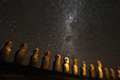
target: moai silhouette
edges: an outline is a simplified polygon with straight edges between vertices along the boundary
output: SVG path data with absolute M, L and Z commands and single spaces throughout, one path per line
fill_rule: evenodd
M 48 69 L 50 61 L 50 56 L 51 52 L 49 51 L 45 51 L 45 55 L 42 60 L 42 63 L 41 68 L 44 69 Z
M 109 74 L 109 72 L 107 68 L 104 68 L 105 78 L 105 80 L 109 80 L 110 79 Z
M 76 58 L 74 58 L 73 60 L 72 71 L 73 76 L 74 75 L 78 75 L 78 62 Z
M 0 59 L 4 61 L 6 61 L 11 51 L 11 47 L 13 43 L 12 41 L 8 41 L 5 45 L 3 49 L 1 50 L 0 55 Z
M 115 80 L 115 73 L 113 69 L 114 68 L 110 68 L 111 76 L 111 80 Z
M 66 57 L 65 56 L 63 66 L 63 70 L 61 70 L 65 73 L 69 73 L 69 59 L 70 58 Z
M 103 74 L 102 67 L 102 63 L 99 61 L 97 61 L 97 77 L 101 79 L 103 78 Z
M 81 69 L 80 67 L 81 74 L 80 72 L 81 76 L 87 77 L 85 76 L 87 76 L 86 69 L 86 65 L 85 61 L 81 61 Z
M 90 78 L 94 78 L 95 77 L 94 66 L 95 65 L 91 64 L 88 66 L 90 67 L 89 72 L 89 76 Z
M 118 80 L 120 80 L 120 66 L 117 66 L 117 76 Z
M 36 48 L 33 50 L 33 54 L 30 59 L 29 66 L 35 67 L 38 61 L 39 50 L 40 49 Z
M 60 71 L 61 65 L 61 55 L 60 54 L 56 54 L 55 56 L 55 60 L 53 64 L 53 70 L 56 71 Z
M 26 50 L 28 46 L 28 44 L 27 43 L 23 43 L 20 48 L 21 49 L 17 51 L 15 55 L 13 63 L 21 64 L 26 54 Z

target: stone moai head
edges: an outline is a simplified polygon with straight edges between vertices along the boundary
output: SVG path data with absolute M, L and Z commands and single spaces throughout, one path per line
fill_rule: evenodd
M 51 53 L 50 51 L 45 51 L 45 56 L 48 56 L 49 57 Z
M 39 54 L 39 48 L 35 48 L 33 51 L 33 54 Z
M 108 69 L 106 68 L 103 69 L 105 70 L 103 71 L 108 72 Z
M 73 59 L 73 64 L 76 65 L 78 65 L 78 62 L 76 58 Z
M 64 63 L 70 64 L 69 63 L 69 58 L 67 57 L 64 58 Z
M 8 41 L 5 46 L 10 47 L 12 46 L 13 42 L 12 41 Z
M 100 61 L 97 61 L 97 66 L 102 68 L 102 65 Z
M 94 65 L 92 64 L 90 64 L 90 69 L 94 69 Z
M 115 74 L 114 70 L 112 69 L 114 68 L 110 68 L 110 70 L 111 74 Z
M 120 71 L 120 66 L 117 66 L 116 69 Z
M 61 55 L 60 54 L 56 54 L 55 56 L 55 60 L 61 60 Z
M 82 67 L 86 67 L 86 65 L 85 61 L 81 61 L 81 63 Z
M 83 64 L 83 67 L 86 67 L 86 64 Z
M 20 48 L 22 50 L 26 50 L 28 46 L 28 43 L 23 43 Z

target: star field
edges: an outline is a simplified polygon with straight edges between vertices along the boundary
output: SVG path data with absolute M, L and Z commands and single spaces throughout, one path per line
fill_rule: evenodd
M 77 58 L 79 62 L 79 66 L 80 65 L 80 61 L 85 60 L 88 67 L 88 64 L 93 63 L 96 67 L 96 61 L 100 59 L 104 67 L 108 67 L 108 68 L 112 67 L 114 68 L 119 65 L 120 67 L 120 58 L 119 60 L 120 52 L 120 1 L 118 0 L 64 0 L 39 0 L 41 1 L 33 0 L 18 0 L 20 1 L 12 0 L 1 0 L 0 3 L 0 40 L 0 48 L 2 48 L 7 40 L 11 40 L 14 42 L 11 53 L 8 60 L 10 62 L 12 62 L 15 53 L 23 42 L 27 42 L 29 44 L 28 47 L 26 56 L 23 63 L 25 65 L 27 65 L 32 54 L 32 50 L 37 47 L 40 49 L 39 61 L 37 65 L 39 67 L 41 63 L 41 58 L 45 55 L 43 54 L 45 50 L 50 50 L 51 52 L 51 64 L 49 69 L 52 69 L 52 63 L 54 60 L 54 55 L 58 53 L 62 55 L 62 58 L 66 56 L 70 56 L 70 65 L 72 64 L 72 60 L 73 58 Z

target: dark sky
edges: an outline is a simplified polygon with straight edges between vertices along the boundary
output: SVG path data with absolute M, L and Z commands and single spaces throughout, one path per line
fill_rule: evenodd
M 30 57 L 33 53 L 32 52 L 34 48 L 38 47 L 40 50 L 39 61 L 37 65 L 39 68 L 41 63 L 41 59 L 44 55 L 44 51 L 46 50 L 50 50 L 51 52 L 51 61 L 50 68 L 48 69 L 52 69 L 52 64 L 54 60 L 54 56 L 58 53 L 62 55 L 62 58 L 66 56 L 70 56 L 70 65 L 72 64 L 72 60 L 73 58 L 77 58 L 80 64 L 81 61 L 84 60 L 87 62 L 87 68 L 89 64 L 92 63 L 96 66 L 96 61 L 99 60 L 103 63 L 103 67 L 108 67 L 108 68 L 112 67 L 114 68 L 119 65 L 120 67 L 120 0 L 0 0 L 0 48 L 4 47 L 5 42 L 11 39 L 14 43 L 12 47 L 12 51 L 9 56 L 8 61 L 12 62 L 15 53 L 23 42 L 27 42 L 29 44 L 26 55 L 22 64 L 27 65 L 29 62 Z

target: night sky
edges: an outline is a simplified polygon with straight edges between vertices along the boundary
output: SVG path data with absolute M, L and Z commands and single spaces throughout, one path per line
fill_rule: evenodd
M 107 67 L 108 68 L 112 67 L 115 68 L 116 66 L 120 66 L 120 0 L 0 0 L 0 48 L 2 48 L 6 42 L 7 41 L 11 39 L 14 43 L 12 47 L 12 51 L 9 56 L 8 61 L 8 62 L 12 62 L 16 51 L 18 50 L 20 46 L 23 42 L 27 42 L 29 45 L 26 53 L 26 57 L 24 58 L 23 65 L 28 65 L 30 57 L 31 57 L 34 48 L 38 47 L 40 50 L 39 61 L 36 67 L 40 67 L 41 63 L 41 59 L 44 55 L 44 51 L 47 50 L 51 51 L 50 61 L 51 59 L 51 61 L 49 69 L 52 69 L 52 65 L 54 60 L 54 56 L 58 53 L 62 55 L 62 58 L 66 56 L 70 57 L 70 65 L 72 65 L 72 60 L 73 58 L 77 58 L 79 63 L 79 68 L 80 66 L 80 61 L 85 60 L 87 64 L 87 68 L 90 63 L 93 63 L 95 67 L 96 65 L 96 61 L 99 60 L 103 63 L 103 67 Z M 62 61 L 63 63 L 63 58 Z

